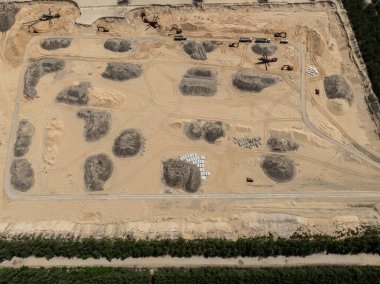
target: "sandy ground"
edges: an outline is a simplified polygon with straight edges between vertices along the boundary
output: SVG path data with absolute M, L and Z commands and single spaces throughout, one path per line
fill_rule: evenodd
M 265 7 L 205 7 L 203 11 L 190 7 L 175 8 L 161 7 L 145 9 L 148 16 L 159 15 L 160 30 L 146 29 L 140 18 L 140 10 L 131 11 L 125 20 L 102 19 L 89 28 L 74 25 L 80 13 L 73 5 L 63 3 L 53 4 L 22 5 L 14 26 L 1 36 L 0 85 L 0 101 L 2 114 L 0 156 L 3 183 L 0 223 L 4 235 L 27 234 L 98 236 L 174 237 L 179 235 L 190 238 L 209 235 L 231 237 L 272 233 L 287 236 L 295 232 L 339 234 L 379 223 L 378 212 L 380 171 L 377 162 L 368 163 L 368 152 L 358 152 L 353 143 L 378 156 L 380 144 L 374 133 L 374 126 L 364 101 L 365 89 L 358 71 L 352 59 L 346 36 L 333 7 L 326 4 Z M 83 81 L 91 83 L 89 107 L 112 113 L 111 128 L 107 136 L 94 143 L 84 140 L 84 122 L 75 115 L 83 107 L 56 103 L 55 97 L 63 88 Z M 190 153 L 206 156 L 205 167 L 211 174 L 202 184 L 199 193 L 193 195 L 166 186 L 162 180 L 162 161 Z M 19 119 L 28 119 L 36 129 L 29 151 L 25 157 L 32 164 L 35 174 L 35 185 L 25 193 L 17 191 L 10 184 L 10 167 Z M 265 142 L 273 133 L 297 141 L 300 146 L 297 151 L 283 154 L 296 162 L 296 176 L 291 182 L 279 184 L 268 177 L 260 167 L 265 155 L 272 154 Z M 251 44 L 241 44 L 238 49 L 229 48 L 228 44 L 241 36 L 270 37 L 277 31 L 285 31 L 293 44 L 281 45 L 275 40 L 277 62 L 271 64 L 267 72 L 263 66 L 255 64 L 259 56 L 251 52 Z M 195 66 L 209 68 L 217 72 L 218 90 L 214 97 L 181 96 L 178 86 L 187 69 Z M 38 98 L 31 101 L 22 97 L 24 69 L 31 61 L 47 57 L 65 59 L 66 67 L 62 71 L 44 76 L 36 87 Z M 112 176 L 100 192 L 90 192 L 86 189 L 83 176 L 83 166 L 88 156 L 105 152 L 114 164 Z M 213 144 L 188 139 L 184 133 L 185 124 L 194 119 L 224 121 L 227 135 Z M 194 61 L 183 50 L 182 43 L 173 41 L 168 35 L 172 24 L 180 26 L 188 37 L 198 41 L 213 40 L 218 47 L 204 61 Z M 128 128 L 139 128 L 146 141 L 144 152 L 131 158 L 116 158 L 112 152 L 112 144 L 121 131 Z M 233 74 L 238 71 L 273 74 L 280 82 L 258 93 L 248 93 L 237 90 L 231 82 Z M 324 93 L 323 77 L 333 74 L 341 75 L 348 81 L 354 95 L 354 103 L 350 106 L 341 100 L 330 101 Z M 108 62 L 126 62 L 142 65 L 143 73 L 140 77 L 121 83 L 100 77 Z M 45 22 L 35 26 L 41 33 L 32 35 L 22 23 L 27 20 L 37 18 L 49 8 L 64 15 L 50 26 Z M 133 41 L 132 49 L 126 53 L 113 53 L 102 47 L 108 37 L 125 37 Z M 51 36 L 64 36 L 74 39 L 69 48 L 47 51 L 40 47 L 40 41 Z M 233 143 L 233 137 L 261 136 L 263 143 L 259 148 L 243 149 Z M 337 144 L 333 144 L 309 129 L 303 121 L 301 95 L 306 99 L 307 114 L 312 124 Z M 302 75 L 304 65 L 318 67 L 318 76 Z M 109 26 L 110 34 L 96 33 L 96 24 Z M 283 64 L 294 65 L 294 71 L 280 71 Z M 297 45 L 306 50 L 304 63 Z M 246 177 L 253 177 L 254 183 L 246 183 Z M 315 89 L 320 89 L 320 95 L 315 95 Z
M 129 258 L 124 260 L 114 259 L 110 261 L 103 258 L 99 259 L 85 259 L 53 257 L 52 259 L 38 258 L 33 257 L 25 258 L 14 258 L 11 260 L 0 263 L 0 267 L 7 267 L 16 268 L 25 266 L 30 267 L 43 267 L 47 268 L 52 267 L 92 267 L 96 266 L 115 267 L 138 268 L 151 268 L 153 269 L 171 267 L 233 267 L 244 268 L 267 267 L 285 267 L 308 266 L 324 265 L 371 266 L 376 266 L 380 265 L 380 258 L 376 255 L 361 254 L 353 255 L 316 254 L 311 256 L 301 257 L 283 257 L 283 256 L 263 258 L 251 258 L 247 257 L 231 258 L 219 258 L 215 257 L 207 258 L 201 257 L 179 258 L 167 256 L 163 257 Z

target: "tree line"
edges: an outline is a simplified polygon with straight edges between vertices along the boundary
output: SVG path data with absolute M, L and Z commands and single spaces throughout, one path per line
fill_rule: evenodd
M 186 284 L 195 283 L 200 284 L 223 283 L 257 284 L 286 283 L 309 283 L 307 284 L 320 283 L 346 284 L 355 283 L 378 283 L 380 276 L 380 267 L 356 266 L 322 266 L 306 267 L 258 268 L 249 269 L 231 268 L 173 268 L 159 269 L 155 270 L 151 273 L 146 269 L 133 269 L 108 267 L 58 268 L 30 268 L 24 267 L 15 269 L 11 268 L 6 268 L 0 269 L 0 283 L 15 284 L 23 283 L 32 284 L 48 283 L 73 284 L 94 284 L 107 283 L 116 284 L 120 283 L 147 284 L 175 284 L 179 283 Z
M 335 238 L 321 235 L 313 236 L 294 236 L 290 238 L 275 238 L 271 235 L 265 237 L 241 238 L 235 240 L 219 239 L 215 238 L 187 240 L 181 238 L 175 239 L 158 239 L 140 240 L 131 238 L 103 239 L 88 238 L 84 239 L 46 239 L 42 237 L 11 239 L 0 239 L 0 261 L 9 260 L 13 257 L 26 257 L 30 256 L 50 258 L 57 256 L 70 258 L 75 257 L 83 259 L 91 258 L 122 259 L 130 257 L 155 257 L 169 255 L 175 257 L 189 257 L 193 256 L 216 257 L 252 257 L 287 256 L 305 256 L 317 253 L 338 254 L 354 254 L 363 253 L 380 254 L 380 235 L 374 231 L 368 231 L 361 235 L 343 238 Z
M 364 0 L 342 0 L 343 4 L 346 9 L 358 43 L 362 55 L 368 70 L 368 74 L 372 84 L 373 89 L 379 99 L 380 97 L 380 0 L 372 0 L 370 4 Z

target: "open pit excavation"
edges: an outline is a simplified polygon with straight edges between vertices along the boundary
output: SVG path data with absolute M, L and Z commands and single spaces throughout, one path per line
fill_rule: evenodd
M 380 226 L 380 142 L 365 100 L 375 103 L 367 85 L 366 72 L 360 63 L 346 15 L 335 2 L 318 1 L 286 3 L 221 3 L 204 1 L 202 8 L 189 1 L 156 6 L 147 1 L 137 4 L 133 1 L 119 5 L 107 1 L 95 7 L 95 1 L 78 1 L 78 5 L 61 1 L 0 4 L 0 86 L 0 109 L 2 114 L 0 140 L 1 193 L 0 222 L 5 236 L 35 234 L 71 236 L 163 238 L 181 237 L 188 238 L 216 237 L 231 238 L 271 234 L 288 237 L 294 233 L 338 235 L 372 226 Z

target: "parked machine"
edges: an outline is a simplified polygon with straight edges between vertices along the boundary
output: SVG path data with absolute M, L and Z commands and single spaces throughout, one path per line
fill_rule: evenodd
M 49 25 L 51 25 L 53 19 L 61 18 L 59 13 L 54 14 L 53 15 L 51 10 L 49 7 L 47 14 L 43 14 L 40 18 L 35 20 L 23 23 L 23 25 L 27 25 L 29 29 L 35 25 L 36 24 L 42 21 L 49 21 Z
M 270 63 L 275 62 L 277 62 L 278 59 L 276 58 L 268 58 L 266 54 L 264 54 L 260 59 L 259 57 L 259 62 L 255 64 L 263 64 L 265 65 L 265 69 L 268 70 L 268 66 L 270 66 Z
M 283 65 L 281 69 L 282 70 L 292 71 L 294 69 L 292 65 Z
M 187 37 L 184 35 L 175 35 L 174 38 L 175 41 L 182 41 L 187 40 Z
M 230 47 L 236 48 L 239 47 L 239 42 L 232 42 L 234 43 L 230 43 L 229 46 Z
M 287 33 L 285 32 L 278 32 L 274 34 L 274 37 L 278 37 L 285 38 L 287 37 Z
M 109 29 L 107 27 L 103 26 L 97 26 L 97 31 L 100 32 L 109 32 Z
M 173 24 L 170 30 L 170 31 L 169 35 L 174 34 L 171 32 L 173 32 L 178 35 L 181 34 L 182 34 L 182 29 L 180 28 L 175 24 Z
M 151 27 L 155 29 L 160 27 L 160 24 L 159 26 L 158 21 L 159 17 L 155 15 L 154 15 L 152 20 L 149 20 L 146 15 L 145 12 L 141 12 L 141 14 L 140 15 L 143 21 L 143 22 L 147 24 L 147 26 L 146 30 L 150 28 Z
M 241 37 L 239 40 L 239 42 L 250 42 L 248 43 L 252 42 L 252 38 L 246 37 Z

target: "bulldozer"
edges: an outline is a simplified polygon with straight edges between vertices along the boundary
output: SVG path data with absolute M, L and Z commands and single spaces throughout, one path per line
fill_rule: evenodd
M 292 71 L 294 69 L 293 66 L 289 65 L 283 65 L 281 69 L 281 70 Z

